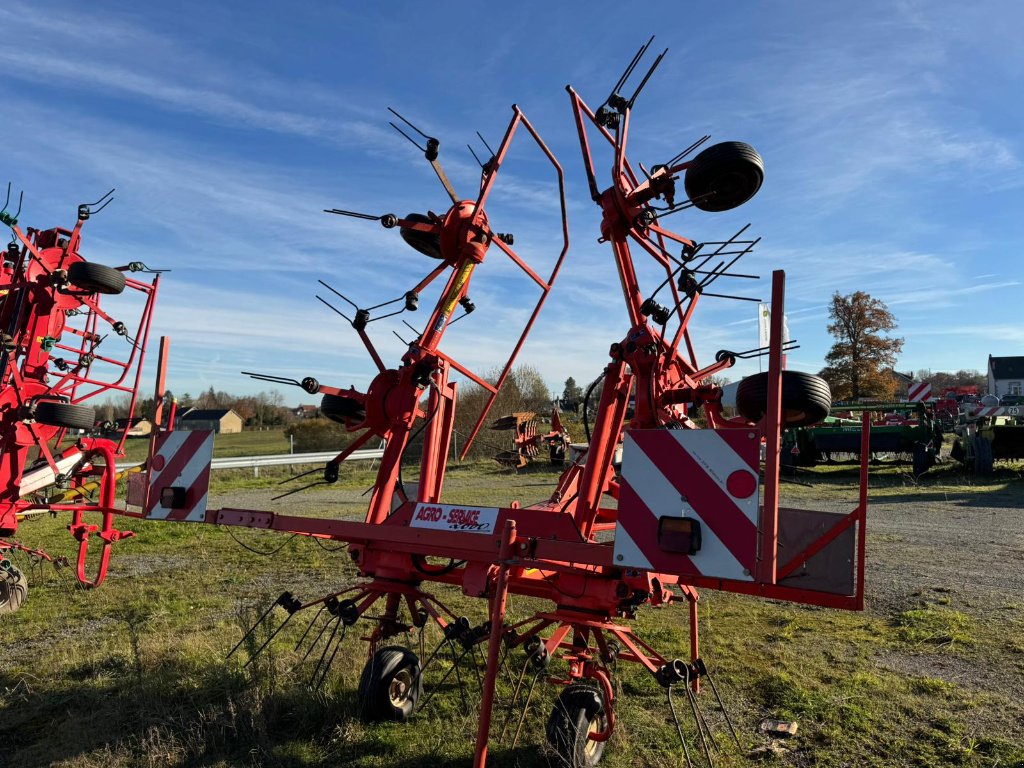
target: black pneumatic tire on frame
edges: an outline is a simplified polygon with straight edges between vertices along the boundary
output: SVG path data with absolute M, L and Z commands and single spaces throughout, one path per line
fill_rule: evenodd
M 934 456 L 929 452 L 927 443 L 914 443 L 912 458 L 912 473 L 915 478 L 919 478 L 925 474 L 934 464 Z
M 36 403 L 34 417 L 36 422 L 47 425 L 73 429 L 92 429 L 96 421 L 95 410 L 89 406 L 78 405 L 56 401 L 41 400 Z
M 13 568 L 9 570 L 0 570 L 0 615 L 13 613 L 19 610 L 27 598 L 28 588 L 27 578 L 23 571 Z
M 359 712 L 362 719 L 367 722 L 406 721 L 411 717 L 423 692 L 423 683 L 419 659 L 416 654 L 401 646 L 389 646 L 377 650 L 364 667 L 358 689 Z
M 568 768 L 595 768 L 601 759 L 606 742 L 590 740 L 587 736 L 592 732 L 604 731 L 607 724 L 601 694 L 596 688 L 582 684 L 572 684 L 559 695 L 546 727 L 547 740 L 557 753 L 560 759 L 559 765 Z
M 742 142 L 723 142 L 709 147 L 698 154 L 687 168 L 684 179 L 685 192 L 697 209 L 710 212 L 719 212 L 736 208 L 751 199 L 761 187 L 764 177 L 764 161 L 752 146 Z
M 424 232 L 404 227 L 400 227 L 400 234 L 404 241 L 417 251 L 432 258 L 439 259 L 444 259 L 441 251 L 439 234 Z M 430 224 L 434 223 L 430 218 L 422 214 L 413 213 L 404 217 L 406 221 L 417 223 Z
M 829 415 L 832 401 L 830 389 L 827 382 L 819 376 L 797 371 L 783 370 L 782 375 L 781 398 L 783 427 L 794 427 L 810 425 L 821 421 Z M 758 373 L 745 378 L 739 383 L 736 394 L 736 408 L 743 417 L 754 422 L 760 421 L 767 409 L 769 377 L 767 373 Z
M 85 261 L 79 261 L 70 265 L 67 271 L 69 283 L 80 289 L 95 293 L 114 295 L 123 293 L 126 283 L 125 275 L 119 270 L 99 264 Z
M 973 454 L 973 469 L 976 475 L 992 475 L 994 468 L 994 460 L 991 443 L 981 435 L 975 435 L 972 440 Z
M 330 394 L 323 394 L 320 409 L 323 416 L 333 421 L 343 424 L 347 421 L 362 422 L 366 416 L 365 408 L 356 399 Z
M 967 457 L 963 442 L 960 437 L 955 437 L 950 452 L 950 457 L 954 460 L 964 464 L 966 463 Z

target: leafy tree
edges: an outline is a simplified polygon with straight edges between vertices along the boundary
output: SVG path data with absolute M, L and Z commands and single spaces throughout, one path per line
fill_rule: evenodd
M 583 390 L 576 382 L 574 378 L 570 376 L 565 382 L 563 392 L 561 398 L 561 406 L 563 410 L 577 412 L 582 401 L 583 397 Z
M 828 326 L 828 331 L 836 340 L 826 358 L 827 365 L 819 374 L 828 381 L 835 400 L 856 400 L 867 397 L 883 399 L 890 399 L 896 394 L 897 380 L 890 372 L 904 343 L 903 338 L 889 338 L 882 335 L 896 329 L 896 319 L 883 302 L 862 291 L 857 291 L 845 296 L 834 292 L 829 315 L 832 321 Z

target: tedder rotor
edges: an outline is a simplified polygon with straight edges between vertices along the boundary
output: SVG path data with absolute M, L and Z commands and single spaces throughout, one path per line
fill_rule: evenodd
M 715 685 L 698 651 L 698 588 L 702 587 L 855 611 L 863 608 L 866 504 L 866 449 L 858 506 L 847 514 L 788 509 L 779 505 L 780 430 L 818 421 L 829 413 L 831 393 L 820 378 L 783 369 L 784 273 L 773 273 L 770 346 L 742 352 L 720 350 L 711 364 L 698 363 L 689 325 L 699 303 L 712 298 L 745 298 L 710 291 L 718 279 L 751 277 L 731 270 L 758 243 L 742 230 L 723 241 L 702 241 L 674 233 L 663 224 L 666 216 L 688 209 L 714 213 L 736 208 L 758 193 L 765 168 L 755 149 L 738 141 L 702 148 L 707 136 L 662 164 L 633 166 L 626 153 L 633 105 L 664 55 L 660 54 L 629 98 L 620 93 L 648 48 L 648 41 L 596 111 L 571 87 L 567 88 L 590 194 L 602 213 L 600 240 L 610 245 L 626 305 L 627 329 L 613 343 L 595 390 L 598 403 L 586 450 L 564 470 L 548 499 L 534 505 L 487 506 L 447 503 L 444 494 L 445 467 L 454 429 L 458 374 L 490 392 L 469 441 L 478 433 L 557 277 L 569 245 L 562 167 L 517 106 L 500 145 L 482 167 L 479 188 L 473 198 L 459 198 L 439 163 L 439 143 L 400 116 L 398 130 L 421 149 L 452 200 L 444 214 L 371 215 L 331 208 L 331 213 L 378 221 L 437 265 L 399 298 L 365 308 L 324 284 L 352 308 L 346 317 L 364 344 L 378 372 L 365 389 L 325 386 L 309 377 L 298 384 L 322 397 L 322 412 L 356 434 L 355 440 L 324 467 L 324 482 L 334 482 L 346 457 L 372 439 L 386 444 L 363 521 L 329 519 L 236 508 L 207 509 L 211 434 L 165 430 L 155 436 L 146 474 L 135 479 L 128 500 L 147 518 L 267 529 L 344 542 L 360 576 L 356 584 L 307 602 L 284 592 L 249 632 L 285 613 L 257 653 L 298 616 L 311 616 L 300 640 L 308 655 L 320 649 L 313 682 L 322 683 L 349 627 L 364 624 L 370 652 L 359 683 L 359 708 L 365 720 L 408 720 L 424 699 L 424 675 L 443 651 L 476 668 L 477 649 L 485 655 L 474 765 L 486 765 L 497 679 L 514 653 L 524 661 L 510 704 L 526 716 L 532 692 L 526 676 L 564 686 L 547 721 L 547 739 L 567 766 L 595 766 L 617 724 L 615 666 L 618 661 L 639 663 L 668 694 L 683 693 L 691 706 L 702 753 L 710 764 L 714 744 L 697 702 L 702 678 Z M 526 131 L 558 176 L 562 245 L 549 275 L 541 276 L 513 248 L 513 237 L 492 230 L 485 208 L 514 138 Z M 475 272 L 494 258 L 509 258 L 537 287 L 540 295 L 499 376 L 492 383 L 446 353 L 441 346 L 450 325 L 474 309 L 468 294 Z M 380 307 L 416 311 L 424 287 L 444 278 L 440 298 L 394 368 L 385 364 L 366 332 Z M 688 606 L 690 657 L 684 660 L 664 655 L 642 638 L 631 621 L 642 609 L 678 604 Z M 710 380 L 741 358 L 768 355 L 768 372 L 745 379 L 739 417 L 724 416 L 721 389 Z M 448 606 L 429 584 L 456 587 L 466 596 L 487 600 L 487 619 L 477 625 Z M 425 659 L 389 639 L 438 625 L 442 641 Z M 400 471 L 406 447 L 423 432 L 418 486 L 404 486 Z M 506 616 L 509 594 L 542 600 L 543 609 L 514 624 Z M 609 187 L 598 183 L 591 143 L 609 147 L 613 158 Z M 653 290 L 641 277 L 652 268 L 659 275 Z M 698 428 L 691 416 L 701 409 L 708 428 Z M 687 763 L 691 749 L 677 728 Z M 158 375 L 157 403 L 164 397 L 162 375 Z

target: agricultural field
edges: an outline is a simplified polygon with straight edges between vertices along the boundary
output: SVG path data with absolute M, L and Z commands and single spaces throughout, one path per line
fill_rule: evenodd
M 234 434 L 220 434 L 215 437 L 215 456 L 220 457 L 231 457 L 289 453 L 290 445 L 288 438 L 281 429 L 268 429 L 263 431 L 249 430 Z M 149 446 L 149 438 L 129 438 L 125 446 L 127 461 L 142 461 L 146 458 Z
M 245 629 L 284 589 L 308 600 L 352 583 L 355 573 L 344 548 L 269 532 L 138 522 L 138 537 L 117 546 L 109 579 L 99 591 L 76 590 L 69 573 L 35 568 L 26 607 L 0 624 L 6 666 L 0 670 L 0 768 L 124 766 L 470 766 L 479 694 L 471 671 L 461 687 L 450 677 L 409 724 L 364 725 L 356 716 L 355 690 L 366 654 L 357 638 L 349 636 L 321 690 L 308 687 L 316 656 L 303 662 L 293 648 L 299 633 L 281 635 L 255 663 L 244 665 L 254 644 L 224 660 Z M 701 648 L 738 730 L 740 745 L 734 744 L 708 690 L 702 694 L 706 714 L 718 736 L 717 766 L 1020 766 L 1024 764 L 1024 487 L 1020 466 L 999 468 L 995 476 L 980 483 L 947 464 L 914 482 L 906 467 L 882 467 L 873 471 L 868 533 L 868 608 L 863 614 L 804 607 L 708 591 L 701 592 Z M 685 765 L 663 689 L 638 667 L 623 663 L 618 669 L 619 723 L 601 764 L 610 768 Z M 215 474 L 212 504 L 341 517 L 361 515 L 373 476 L 366 466 L 346 468 L 339 484 L 271 501 L 286 474 L 237 470 Z M 533 502 L 547 496 L 557 475 L 545 466 L 515 474 L 488 462 L 453 466 L 446 485 L 448 501 L 481 503 Z M 513 746 L 516 718 L 498 743 L 512 686 L 501 683 L 492 734 L 494 766 L 557 766 L 544 747 L 544 726 L 558 686 L 538 685 L 520 736 Z M 855 470 L 840 466 L 808 471 L 782 489 L 785 504 L 851 510 L 856 496 Z M 685 609 L 646 609 L 637 623 L 641 636 L 668 656 L 687 657 L 688 641 Z M 64 519 L 26 523 L 18 535 L 26 543 L 71 555 Z M 800 729 L 792 739 L 771 742 L 757 728 L 768 717 L 796 721 Z M 675 700 L 695 764 L 702 764 L 685 698 Z M 450 602 L 476 623 L 483 619 L 482 604 L 452 595 Z M 513 598 L 510 619 L 529 616 L 531 601 Z M 432 630 L 423 641 L 428 653 L 439 640 Z

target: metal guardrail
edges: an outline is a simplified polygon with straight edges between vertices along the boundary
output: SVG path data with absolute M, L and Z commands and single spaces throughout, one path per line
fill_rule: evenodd
M 325 463 L 336 457 L 340 451 L 323 452 L 299 454 L 284 454 L 257 456 L 214 458 L 211 463 L 211 469 L 217 469 L 247 468 Z M 384 448 L 353 451 L 345 461 L 371 460 L 383 458 Z
M 223 469 L 251 468 L 256 469 L 262 467 L 325 463 L 336 457 L 339 451 L 293 454 L 282 454 L 240 457 L 230 457 L 214 458 L 211 463 L 211 470 Z M 383 458 L 384 448 L 353 451 L 345 461 L 371 460 Z M 136 463 L 118 464 L 118 470 L 124 470 L 139 466 L 144 462 L 134 462 Z

